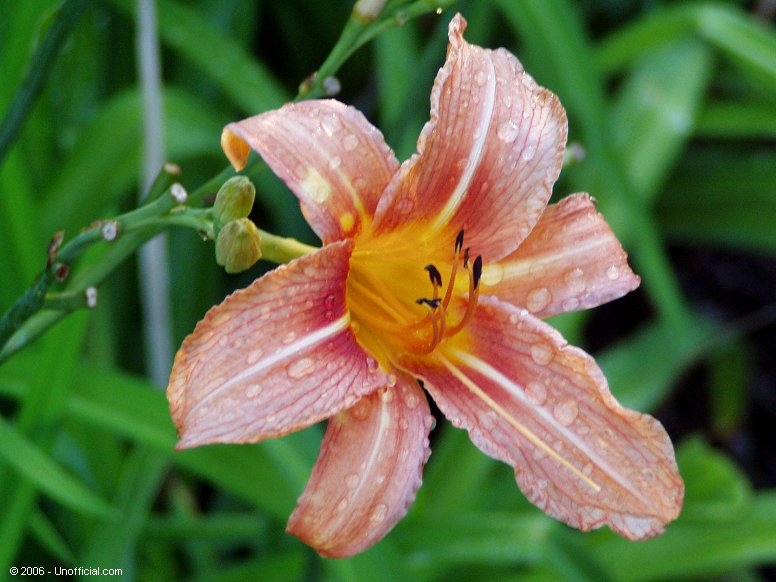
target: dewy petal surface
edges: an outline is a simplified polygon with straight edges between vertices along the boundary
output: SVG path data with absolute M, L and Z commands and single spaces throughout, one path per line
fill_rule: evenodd
M 638 287 L 640 279 L 628 266 L 626 253 L 601 214 L 596 210 L 594 202 L 588 194 L 576 194 L 567 197 L 556 204 L 549 205 L 531 234 L 515 252 L 498 262 L 486 266 L 483 271 L 482 292 L 496 296 L 505 301 L 527 309 L 537 317 L 545 318 L 559 313 L 591 308 L 621 297 Z
M 351 330 L 345 295 L 345 286 L 352 244 L 344 240 L 302 257 L 263 276 L 245 289 L 236 292 L 210 311 L 185 340 L 176 356 L 167 393 L 172 417 L 180 436 L 179 449 L 210 443 L 245 443 L 282 435 L 309 425 L 351 406 L 362 396 L 385 384 L 388 377 L 379 371 L 376 363 L 357 343 Z
M 326 243 L 354 236 L 373 216 L 379 197 L 400 166 L 381 134 L 359 111 L 334 100 L 312 100 L 286 105 L 282 108 L 227 125 L 222 136 L 222 146 L 235 167 L 239 169 L 244 166 L 248 153 L 246 145 L 258 152 L 277 176 L 281 178 L 299 199 L 306 219 L 318 236 Z
M 454 424 L 467 429 L 473 442 L 484 452 L 513 466 L 518 484 L 530 500 L 550 515 L 584 531 L 607 523 L 615 532 L 632 539 L 643 539 L 662 533 L 666 524 L 678 516 L 685 490 L 677 469 L 670 440 L 659 422 L 647 415 L 622 408 L 610 393 L 605 379 L 592 358 L 579 349 L 567 345 L 558 332 L 529 313 L 491 297 L 482 297 L 470 328 L 469 344 L 459 347 L 454 340 L 436 355 L 437 362 L 406 357 L 401 364 L 421 377 L 438 406 Z
M 457 14 L 449 28 L 450 45 L 446 62 L 436 78 L 431 97 L 431 117 L 418 140 L 418 153 L 405 163 L 380 200 L 375 219 L 375 233 L 400 231 L 406 223 L 424 222 L 423 242 L 446 249 L 451 247 L 459 229 L 465 228 L 467 245 L 482 255 L 486 263 L 501 258 L 514 250 L 536 224 L 550 196 L 552 186 L 560 172 L 567 134 L 566 114 L 555 95 L 537 85 L 515 57 L 504 49 L 493 51 L 469 44 L 462 37 L 467 22 Z
M 355 406 L 334 416 L 329 422 L 313 473 L 289 520 L 287 531 L 297 536 L 324 556 L 333 557 L 347 557 L 365 550 L 385 536 L 406 513 L 421 483 L 421 470 L 429 455 L 428 436 L 433 424 L 425 394 L 411 377 L 399 376 L 395 386 L 383 388 L 359 401 Z

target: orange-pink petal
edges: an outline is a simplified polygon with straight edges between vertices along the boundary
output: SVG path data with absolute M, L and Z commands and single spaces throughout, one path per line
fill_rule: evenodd
M 567 345 L 559 333 L 531 314 L 491 297 L 482 297 L 470 327 L 471 339 L 465 347 L 451 342 L 431 361 L 406 359 L 402 365 L 419 376 L 441 410 L 456 425 L 468 430 L 473 442 L 486 453 L 513 466 L 519 486 L 531 501 L 550 515 L 584 531 L 607 524 L 615 531 L 629 539 L 643 539 L 659 534 L 680 512 L 684 491 L 669 438 L 660 423 L 652 417 L 622 407 L 610 393 L 605 378 L 593 359 L 581 350 Z
M 469 44 L 462 38 L 467 22 L 457 14 L 449 28 L 450 45 L 446 62 L 436 78 L 431 97 L 431 117 L 418 140 L 418 153 L 405 163 L 380 200 L 375 220 L 377 233 L 401 230 L 408 221 L 427 223 L 423 235 L 433 245 L 448 250 L 461 227 L 466 231 L 466 244 L 488 261 L 496 260 L 513 251 L 528 235 L 543 211 L 561 168 L 567 133 L 566 114 L 556 96 L 537 85 L 515 57 L 503 48 L 493 51 Z
M 626 253 L 601 214 L 596 210 L 594 202 L 588 194 L 575 194 L 549 206 L 530 235 L 516 251 L 499 262 L 485 267 L 482 282 L 482 293 L 494 295 L 514 305 L 525 308 L 538 317 L 545 318 L 559 313 L 591 308 L 623 296 L 638 287 L 640 279 L 629 267 Z
M 186 339 L 176 356 L 167 392 L 172 417 L 180 436 L 179 449 L 210 443 L 246 443 L 282 435 L 309 425 L 351 406 L 361 397 L 386 383 L 388 377 L 379 370 L 377 364 L 358 344 L 351 329 L 344 288 L 353 244 L 345 241 L 333 244 L 272 271 L 210 310 Z
M 382 539 L 406 513 L 421 483 L 422 468 L 430 453 L 428 436 L 434 422 L 424 393 L 411 377 L 399 376 L 394 386 L 384 387 L 360 400 L 355 406 L 331 418 L 311 477 L 289 521 L 287 530 L 327 557 L 347 557 L 363 551 Z
M 222 136 L 222 148 L 238 170 L 245 165 L 250 147 L 259 153 L 277 176 L 281 178 L 299 199 L 307 221 L 325 243 L 352 237 L 372 218 L 380 195 L 398 169 L 398 162 L 379 131 L 357 110 L 334 100 L 314 100 L 288 104 L 279 109 L 227 125 Z

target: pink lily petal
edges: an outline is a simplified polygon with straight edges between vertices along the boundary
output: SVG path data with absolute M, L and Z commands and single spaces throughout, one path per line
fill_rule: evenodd
M 434 422 L 425 395 L 414 379 L 400 375 L 395 386 L 382 388 L 376 393 L 366 396 L 353 407 L 334 416 L 329 422 L 313 473 L 288 523 L 287 530 L 315 549 L 323 556 L 341 558 L 362 552 L 383 538 L 406 513 L 421 483 L 422 469 L 430 453 L 428 436 Z
M 277 176 L 281 178 L 299 199 L 307 221 L 325 243 L 352 237 L 361 229 L 364 222 L 370 222 L 380 195 L 398 169 L 398 162 L 379 131 L 357 110 L 334 100 L 315 100 L 289 104 L 279 109 L 227 125 L 222 136 L 222 147 L 237 170 L 245 166 L 250 147 L 259 153 Z
M 483 272 L 482 293 L 496 296 L 514 305 L 524 307 L 538 317 L 545 318 L 559 313 L 591 308 L 621 297 L 638 287 L 641 279 L 632 272 L 627 262 L 627 255 L 601 214 L 597 212 L 593 199 L 588 194 L 575 194 L 549 206 L 529 236 L 515 252 L 497 263 L 486 266 Z
M 377 364 L 357 343 L 351 330 L 344 289 L 353 244 L 347 241 L 333 244 L 272 271 L 210 310 L 186 339 L 176 356 L 167 393 L 172 417 L 180 436 L 179 449 L 210 443 L 246 443 L 279 436 L 312 424 L 355 404 L 359 398 L 385 384 L 388 376 L 379 372 Z
M 467 245 L 487 262 L 497 260 L 513 251 L 528 235 L 543 212 L 561 168 L 567 133 L 566 114 L 556 96 L 536 83 L 512 54 L 503 49 L 493 51 L 469 44 L 462 38 L 467 22 L 457 14 L 449 28 L 450 45 L 446 62 L 436 78 L 431 97 L 431 116 L 418 141 L 418 153 L 405 163 L 380 200 L 375 219 L 377 234 L 401 230 L 407 222 L 428 222 L 423 235 L 448 253 L 459 230 L 465 228 Z
M 471 334 L 467 342 L 451 341 L 432 362 L 405 358 L 401 364 L 419 376 L 441 410 L 455 425 L 467 429 L 473 442 L 484 452 L 513 466 L 518 484 L 527 497 L 549 515 L 585 531 L 607 524 L 617 533 L 631 539 L 644 539 L 661 533 L 667 523 L 678 517 L 685 489 L 677 469 L 670 440 L 657 419 L 622 407 L 611 395 L 604 376 L 591 357 L 579 349 L 567 345 L 558 332 L 529 313 L 491 297 L 481 297 L 475 318 L 467 329 Z

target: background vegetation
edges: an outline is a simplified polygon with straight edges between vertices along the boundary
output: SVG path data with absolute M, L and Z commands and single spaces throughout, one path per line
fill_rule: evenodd
M 315 460 L 322 427 L 253 446 L 212 446 L 177 454 L 161 378 L 151 367 L 149 353 L 168 367 L 172 353 L 161 338 L 146 344 L 149 326 L 142 318 L 143 292 L 154 288 L 153 273 L 132 254 L 142 236 L 93 245 L 78 261 L 66 284 L 52 287 L 62 303 L 47 303 L 38 325 L 63 319 L 24 350 L 0 355 L 0 577 L 13 565 L 122 567 L 125 579 L 154 580 L 662 580 L 673 578 L 757 580 L 773 576 L 776 557 L 776 366 L 776 39 L 772 2 L 667 2 L 640 0 L 510 0 L 443 2 L 441 17 L 430 3 L 391 0 L 388 25 L 340 68 L 341 99 L 362 108 L 404 160 L 428 114 L 429 88 L 445 54 L 447 23 L 457 9 L 469 19 L 468 41 L 513 50 L 539 82 L 557 93 L 570 114 L 570 140 L 583 148 L 586 156 L 565 170 L 554 195 L 583 190 L 592 193 L 630 253 L 644 284 L 636 293 L 607 307 L 554 321 L 569 340 L 595 353 L 620 401 L 661 417 L 675 441 L 688 491 L 684 513 L 662 538 L 632 544 L 604 530 L 582 535 L 550 520 L 524 500 L 508 467 L 490 460 L 472 446 L 465 434 L 440 421 L 420 494 L 409 514 L 382 543 L 353 560 L 324 560 L 282 530 Z M 56 230 L 71 238 L 83 227 L 134 208 L 143 185 L 143 155 L 155 130 L 164 140 L 164 158 L 181 165 L 180 181 L 192 192 L 225 168 L 218 140 L 224 124 L 289 101 L 334 47 L 353 6 L 347 1 L 157 0 L 158 38 L 161 54 L 162 123 L 143 130 L 148 113 L 136 56 L 136 4 L 130 0 L 0 0 L 0 144 L 0 311 L 13 304 L 46 265 L 46 248 Z M 173 351 L 207 309 L 272 265 L 261 263 L 242 276 L 226 276 L 213 260 L 213 248 L 189 229 L 173 229 L 152 262 L 169 281 L 170 313 L 153 319 Z M 270 172 L 258 170 L 254 219 L 262 228 L 313 243 L 293 198 Z M 76 309 L 69 291 L 100 283 L 96 309 Z M 14 134 L 10 116 L 32 106 Z M 50 67 L 40 54 L 52 42 Z

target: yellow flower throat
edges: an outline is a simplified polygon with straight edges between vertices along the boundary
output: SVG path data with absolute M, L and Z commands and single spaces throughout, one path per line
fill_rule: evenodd
M 483 260 L 478 255 L 473 261 L 469 261 L 469 248 L 463 249 L 464 230 L 456 237 L 454 252 L 437 262 L 448 276 L 446 286 L 441 272 L 434 263 L 421 266 L 411 250 L 388 244 L 390 237 L 377 237 L 358 240 L 351 261 L 351 268 L 347 283 L 347 294 L 353 329 L 360 344 L 384 366 L 401 353 L 429 355 L 445 340 L 460 334 L 471 320 L 476 308 Z

